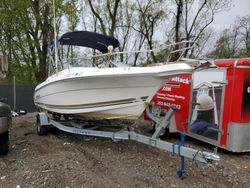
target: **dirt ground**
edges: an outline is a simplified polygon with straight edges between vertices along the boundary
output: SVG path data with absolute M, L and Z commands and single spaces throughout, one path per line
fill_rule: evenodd
M 13 123 L 11 128 L 10 143 L 10 153 L 6 156 L 0 157 L 0 187 L 7 188 L 34 187 L 85 187 L 89 188 L 132 187 L 215 187 L 250 187 L 250 153 L 240 154 L 235 154 L 221 150 L 217 153 L 221 156 L 221 161 L 212 164 L 206 165 L 186 159 L 186 177 L 183 181 L 177 177 L 176 173 L 178 169 L 179 158 L 161 150 L 130 141 L 124 141 L 114 142 L 110 139 L 81 136 L 74 135 L 59 131 L 54 131 L 45 136 L 39 136 L 36 134 L 35 119 L 35 114 L 28 114 L 24 116 L 13 118 Z M 212 146 L 206 145 L 189 138 L 186 145 L 201 149 L 201 148 L 212 149 Z M 177 142 L 179 138 L 171 138 L 170 142 Z

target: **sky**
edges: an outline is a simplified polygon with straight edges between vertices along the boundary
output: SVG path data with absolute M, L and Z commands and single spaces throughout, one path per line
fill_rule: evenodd
M 250 0 L 233 0 L 232 5 L 232 7 L 230 11 L 220 13 L 215 16 L 215 19 L 212 25 L 218 31 L 225 29 L 230 27 L 230 25 L 233 25 L 237 16 L 243 16 L 249 14 L 250 16 Z

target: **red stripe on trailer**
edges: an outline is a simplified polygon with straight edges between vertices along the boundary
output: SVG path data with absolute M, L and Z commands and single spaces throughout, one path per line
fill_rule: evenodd
M 227 68 L 232 67 L 238 67 L 242 66 L 246 67 L 250 67 L 250 58 L 243 58 L 239 59 L 225 59 L 215 60 L 214 63 L 218 68 L 222 67 L 226 67 L 224 68 L 229 67 Z

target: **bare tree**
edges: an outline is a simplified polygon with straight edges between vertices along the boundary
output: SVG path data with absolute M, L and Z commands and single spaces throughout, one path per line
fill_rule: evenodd
M 98 20 L 100 25 L 100 31 L 101 29 L 102 33 L 107 34 L 111 36 L 114 36 L 115 29 L 117 25 L 117 15 L 120 2 L 120 0 L 110 1 L 112 0 L 110 0 L 95 2 L 91 0 L 87 0 L 89 6 L 93 14 L 97 19 Z M 106 9 L 108 11 L 105 11 Z M 104 11 L 102 11 L 103 9 Z
M 238 46 L 238 37 L 237 30 L 231 31 L 230 29 L 226 29 L 222 31 L 218 40 L 216 41 L 215 48 L 210 54 L 209 56 L 213 58 L 230 58 L 235 57 L 237 56 Z
M 165 14 L 163 10 L 161 5 L 163 2 L 163 0 L 150 0 L 146 2 L 145 1 L 137 0 L 136 2 L 130 1 L 122 1 L 118 0 L 114 1 L 106 0 L 105 2 L 101 1 L 96 1 L 86 0 L 89 6 L 94 17 L 98 20 L 100 31 L 105 34 L 118 37 L 121 42 L 120 50 L 127 50 L 133 48 L 139 50 L 145 45 L 145 41 L 149 49 L 153 48 L 154 43 L 155 31 L 158 24 L 163 19 Z M 138 58 L 138 54 L 135 54 L 134 64 L 135 66 Z M 153 61 L 157 61 L 154 54 L 152 52 L 151 56 Z M 121 56 L 122 61 L 123 57 Z
M 141 33 L 140 34 L 144 36 L 150 49 L 153 49 L 153 38 L 156 27 L 159 21 L 163 19 L 165 15 L 164 11 L 161 9 L 161 5 L 162 1 L 160 0 L 149 0 L 146 4 L 142 3 L 142 1 L 137 0 L 139 15 L 140 20 L 139 25 L 140 23 L 140 28 L 136 30 Z M 152 51 L 151 53 L 151 57 L 152 55 L 153 62 L 157 63 L 157 60 L 154 53 Z
M 220 33 L 220 35 L 217 41 L 216 40 L 215 48 L 209 55 L 213 57 L 214 58 L 218 58 L 249 57 L 250 55 L 250 26 L 250 17 L 248 14 L 247 16 L 239 17 L 236 20 L 234 24 L 231 28 L 226 29 Z
M 177 42 L 184 40 L 192 41 L 201 43 L 205 40 L 201 40 L 204 36 L 207 32 L 209 27 L 214 20 L 215 14 L 223 10 L 227 10 L 231 4 L 231 0 L 200 0 L 202 1 L 194 0 L 175 0 L 176 7 L 175 22 L 175 37 L 174 41 Z M 193 56 L 195 51 L 193 50 L 186 50 L 183 56 Z M 186 43 L 186 47 L 190 47 L 191 43 Z
M 240 39 L 241 43 L 242 43 L 243 47 L 245 50 L 245 54 L 248 56 L 250 56 L 250 15 L 248 15 L 241 17 L 236 20 L 236 24 L 237 26 Z
M 181 31 L 181 26 L 183 15 L 183 4 L 184 6 L 183 0 L 175 0 L 176 6 L 175 22 L 174 31 L 174 37 L 175 35 L 174 42 L 176 43 L 180 42 L 181 39 L 180 38 L 181 34 L 180 29 Z M 179 58 L 180 54 L 179 52 L 175 53 L 174 53 L 170 60 L 173 61 L 177 60 Z M 178 50 L 180 48 L 179 45 L 175 45 L 174 48 L 174 50 Z

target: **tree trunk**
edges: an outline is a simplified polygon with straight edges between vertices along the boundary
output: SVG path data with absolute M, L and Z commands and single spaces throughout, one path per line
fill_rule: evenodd
M 180 42 L 180 31 L 181 19 L 183 11 L 183 0 L 176 0 L 176 6 L 177 4 L 176 10 L 176 14 L 175 31 L 175 43 Z M 178 52 L 174 53 L 170 60 L 171 61 L 175 61 L 179 58 L 180 54 L 181 53 Z M 175 45 L 174 48 L 174 50 L 178 50 L 179 49 L 179 45 Z

